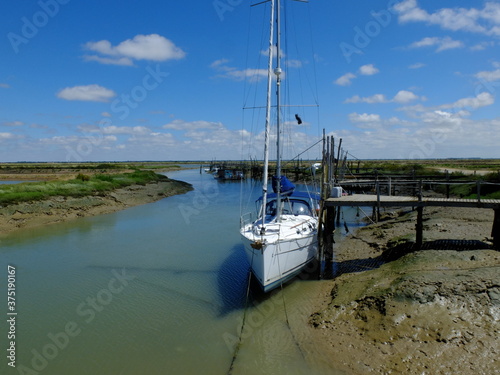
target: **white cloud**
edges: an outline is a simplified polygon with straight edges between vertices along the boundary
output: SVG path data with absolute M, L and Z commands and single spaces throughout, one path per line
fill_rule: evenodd
M 355 79 L 356 77 L 357 76 L 352 73 L 347 73 L 343 75 L 333 82 L 336 84 L 342 86 L 347 86 L 351 84 L 352 79 Z
M 365 113 L 359 114 L 355 112 L 348 115 L 349 120 L 356 128 L 367 129 L 371 129 L 375 130 L 380 131 L 385 128 L 393 128 L 391 129 L 402 128 L 415 127 L 415 123 L 405 120 L 403 120 L 395 116 L 387 119 L 382 118 L 379 114 L 369 114 Z
M 51 131 L 49 127 L 50 126 L 38 124 L 36 123 L 31 123 L 29 127 L 33 129 L 42 129 L 46 130 Z
M 172 134 L 168 133 L 151 133 L 149 134 L 140 134 L 132 136 L 129 140 L 130 144 L 141 148 L 173 147 L 180 144 L 176 140 Z
M 5 83 L 0 83 L 0 88 L 10 88 L 10 85 Z
M 105 134 L 109 134 L 118 135 L 125 134 L 129 135 L 146 134 L 150 134 L 151 130 L 149 128 L 142 126 L 127 127 L 125 126 L 120 127 L 112 125 L 111 126 L 103 127 L 101 131 Z
M 116 96 L 115 92 L 111 90 L 96 84 L 91 84 L 93 85 L 68 87 L 61 90 L 57 93 L 57 97 L 65 100 L 76 101 L 87 101 L 104 102 L 108 102 L 112 98 Z
M 222 77 L 228 78 L 237 81 L 242 81 L 246 79 L 252 82 L 259 81 L 268 77 L 268 71 L 264 69 L 248 69 L 240 70 L 234 69 L 226 72 Z
M 214 69 L 221 73 L 217 75 L 217 77 L 229 79 L 235 81 L 240 81 L 247 80 L 251 82 L 256 82 L 265 79 L 268 75 L 268 71 L 265 69 L 248 69 L 240 70 L 234 67 L 228 66 L 229 60 L 225 59 L 221 59 L 213 62 L 210 66 L 213 70 Z
M 215 61 L 209 66 L 214 69 L 218 69 L 218 68 L 226 66 L 230 61 L 227 59 L 220 59 Z
M 426 66 L 426 64 L 422 63 L 416 63 L 411 65 L 407 68 L 412 69 L 418 69 L 422 68 Z
M 472 51 L 481 51 L 486 49 L 486 48 L 495 46 L 495 42 L 491 41 L 484 41 L 470 47 L 468 48 Z
M 277 56 L 277 46 L 275 45 L 274 44 L 272 48 L 273 58 L 276 58 Z M 261 55 L 268 57 L 269 55 L 269 49 L 267 48 L 263 50 L 260 51 Z M 282 49 L 281 50 L 281 56 L 283 59 L 286 55 Z
M 62 149 L 67 146 L 70 147 L 75 147 L 83 142 L 89 142 L 88 137 L 84 137 L 76 135 L 66 135 L 64 136 L 55 136 L 48 138 L 42 138 L 37 141 L 43 148 L 50 146 L 56 146 Z M 117 139 L 113 136 L 106 136 L 99 138 L 100 142 L 99 147 L 104 147 L 109 146 L 110 142 L 115 142 Z
M 376 114 L 369 114 L 365 113 L 361 114 L 356 113 L 352 113 L 348 115 L 351 122 L 379 122 L 380 120 L 380 115 Z
M 375 95 L 368 97 L 364 97 L 364 98 L 357 95 L 345 100 L 344 103 L 366 103 L 370 104 L 381 103 L 386 103 L 390 101 L 382 94 L 375 94 Z
M 435 52 L 440 52 L 451 49 L 462 48 L 464 47 L 464 43 L 460 41 L 454 40 L 449 37 L 426 37 L 421 40 L 413 43 L 408 47 L 411 48 L 433 47 L 437 47 Z
M 426 107 L 420 104 L 412 106 L 408 106 L 400 108 L 401 111 L 405 111 L 408 116 L 426 121 L 432 121 L 436 122 L 439 118 L 439 123 L 443 123 L 443 119 L 447 118 L 451 121 L 457 121 L 462 119 L 471 115 L 471 111 L 494 104 L 494 96 L 487 92 L 483 92 L 474 97 L 464 98 L 454 101 L 456 102 L 433 106 Z
M 402 90 L 397 93 L 393 99 L 394 102 L 399 103 L 407 103 L 419 99 L 419 97 L 412 92 L 404 90 Z
M 451 125 L 460 126 L 463 122 L 465 117 L 467 117 L 470 113 L 466 112 L 456 113 L 440 110 L 435 110 L 424 113 L 421 117 L 422 123 L 426 124 L 430 124 L 434 129 L 441 128 L 449 129 Z
M 178 47 L 170 40 L 158 34 L 152 34 L 148 35 L 136 35 L 133 39 L 128 39 L 114 46 L 107 40 L 103 40 L 95 42 L 89 42 L 84 45 L 84 49 L 95 52 L 103 56 L 94 55 L 84 56 L 85 60 L 90 61 L 96 61 L 103 64 L 126 65 L 133 65 L 133 60 L 144 60 L 159 61 L 176 60 L 184 58 L 186 54 L 182 49 Z
M 8 122 L 3 122 L 2 125 L 12 127 L 18 127 L 24 125 L 24 123 L 20 121 L 6 121 Z
M 300 60 L 290 59 L 286 59 L 285 61 L 285 65 L 290 68 L 298 68 L 302 67 L 302 62 Z
M 419 104 L 414 106 L 404 107 L 400 109 L 410 113 L 427 113 L 431 112 L 440 111 L 444 109 L 455 109 L 454 114 L 457 114 L 461 116 L 467 116 L 470 114 L 468 110 L 464 110 L 467 108 L 471 110 L 475 110 L 480 108 L 494 104 L 495 98 L 491 93 L 487 92 L 483 92 L 474 97 L 463 98 L 451 103 L 444 104 L 436 106 L 426 107 Z
M 404 0 L 395 5 L 393 8 L 398 15 L 398 19 L 400 23 L 415 22 L 422 22 L 433 25 L 436 25 L 446 30 L 459 31 L 465 31 L 490 35 L 500 35 L 500 3 L 491 1 L 484 3 L 483 9 L 475 8 L 471 8 L 467 9 L 462 7 L 446 8 L 442 8 L 432 13 L 430 13 L 419 7 L 417 0 Z
M 364 65 L 359 68 L 359 73 L 363 75 L 373 75 L 379 73 L 379 69 L 377 68 L 372 64 L 366 64 L 368 65 Z
M 344 103 L 363 103 L 374 104 L 395 102 L 396 103 L 407 103 L 411 101 L 418 100 L 424 100 L 424 98 L 416 95 L 412 91 L 401 90 L 395 95 L 393 99 L 388 99 L 385 95 L 381 94 L 376 94 L 372 96 L 368 97 L 361 97 L 357 95 L 354 96 L 345 100 Z
M 328 134 L 343 139 L 343 145 L 348 148 L 350 153 L 360 159 L 371 158 L 422 159 L 456 157 L 488 157 L 493 158 L 497 156 L 500 142 L 500 132 L 494 130 L 500 128 L 500 118 L 485 120 L 472 120 L 459 115 L 453 111 L 436 110 L 428 112 L 417 122 L 408 123 L 404 121 L 398 124 L 395 118 L 391 125 L 393 119 L 381 119 L 380 123 L 353 123 L 354 128 L 335 131 Z M 366 147 L 367 143 L 371 147 Z
M 494 104 L 494 97 L 491 93 L 483 92 L 472 98 L 465 98 L 461 99 L 450 105 L 441 106 L 441 108 L 470 108 L 474 110 L 483 107 L 488 106 Z
M 132 59 L 131 59 L 127 57 L 115 58 L 103 57 L 95 55 L 85 55 L 83 57 L 85 61 L 93 61 L 98 62 L 105 65 L 115 65 L 128 66 L 132 66 L 134 65 Z
M 497 69 L 493 71 L 483 71 L 479 72 L 476 74 L 475 75 L 476 78 L 483 80 L 487 82 L 491 82 L 500 80 L 500 69 Z
M 223 125 L 219 122 L 197 121 L 188 122 L 183 120 L 175 120 L 170 123 L 163 126 L 164 129 L 181 130 L 185 131 L 192 130 L 209 129 L 211 130 L 224 129 Z
M 100 126 L 88 124 L 83 124 L 78 126 L 78 130 L 83 133 L 97 133 L 117 135 L 127 135 L 148 134 L 152 133 L 151 129 L 143 126 L 117 126 L 113 125 L 105 126 Z
M 8 140 L 13 139 L 18 137 L 20 137 L 16 135 L 11 133 L 5 132 L 0 132 L 0 141 L 4 140 Z
M 352 80 L 357 78 L 357 77 L 354 73 L 348 72 L 340 77 L 334 81 L 334 84 L 336 84 L 340 86 L 348 86 L 352 84 Z M 379 69 L 374 66 L 373 64 L 368 64 L 361 66 L 359 69 L 359 74 L 368 76 L 373 75 L 379 73 Z

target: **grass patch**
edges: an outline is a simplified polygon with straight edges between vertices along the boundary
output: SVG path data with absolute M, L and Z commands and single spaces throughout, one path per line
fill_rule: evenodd
M 60 181 L 33 182 L 9 185 L 0 185 L 0 205 L 3 206 L 23 202 L 41 200 L 56 196 L 71 197 L 80 197 L 94 195 L 101 195 L 114 190 L 132 185 L 145 185 L 149 183 L 169 180 L 166 176 L 157 174 L 151 171 L 136 171 L 132 173 L 111 174 L 91 176 L 80 174 L 73 180 Z
M 434 174 L 438 174 L 435 170 L 431 169 L 424 165 L 416 163 L 404 162 L 390 161 L 364 161 L 361 166 L 365 170 L 371 170 L 374 172 L 375 170 L 382 174 L 415 174 L 416 176 L 421 175 Z

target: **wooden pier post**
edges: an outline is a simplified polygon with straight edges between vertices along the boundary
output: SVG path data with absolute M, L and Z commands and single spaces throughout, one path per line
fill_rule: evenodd
M 324 273 L 329 277 L 333 277 L 333 249 L 335 228 L 335 220 L 337 208 L 335 207 L 326 207 L 325 218 L 324 222 L 323 247 L 324 247 L 323 252 L 325 263 L 325 268 Z
M 377 177 L 376 184 L 377 204 L 376 211 L 376 222 L 377 224 L 380 218 L 380 184 Z
M 446 170 L 446 180 L 448 183 L 446 185 L 446 198 L 449 199 L 450 197 L 450 183 L 449 185 L 450 177 L 449 172 L 450 171 Z
M 500 250 L 500 209 L 494 209 L 494 218 L 491 236 L 493 237 L 493 245 L 495 249 Z
M 417 214 L 416 235 L 416 249 L 419 250 L 422 248 L 423 242 L 423 207 L 418 205 L 417 210 Z
M 421 250 L 423 243 L 423 207 L 424 206 L 420 205 L 417 208 L 417 214 L 416 235 L 416 246 L 417 250 Z M 418 201 L 422 203 L 423 191 L 422 180 L 419 180 L 418 187 Z

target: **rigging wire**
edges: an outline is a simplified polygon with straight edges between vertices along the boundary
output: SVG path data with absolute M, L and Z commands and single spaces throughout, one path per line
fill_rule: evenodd
M 247 160 L 258 159 L 257 151 L 261 152 L 255 144 L 256 135 L 262 127 L 260 123 L 262 119 L 262 108 L 257 105 L 257 98 L 260 88 L 259 84 L 261 76 L 259 73 L 261 69 L 263 55 L 259 53 L 255 63 L 258 68 L 250 68 L 250 50 L 256 46 L 251 41 L 251 36 L 254 30 L 251 20 L 258 11 L 254 9 L 263 9 L 263 12 L 269 12 L 269 7 L 266 3 L 263 7 L 258 7 L 250 6 L 248 25 L 248 30 L 246 48 L 245 73 L 252 72 L 252 75 L 243 77 L 244 84 L 243 97 L 241 135 L 241 139 L 242 159 Z M 260 49 L 265 44 L 265 40 L 267 36 L 267 22 L 266 17 L 258 17 L 260 24 L 260 35 L 258 45 Z M 246 202 L 243 202 L 244 195 L 240 191 L 240 216 L 243 212 L 243 209 L 249 207 L 255 186 L 252 182 L 250 194 L 246 194 Z M 245 116 L 245 108 L 247 110 L 249 101 L 253 101 L 253 107 L 258 110 L 252 110 L 250 117 Z M 240 184 L 242 189 L 244 184 Z
M 307 135 L 303 125 L 310 126 L 315 120 L 311 121 L 312 116 L 305 111 L 305 107 L 313 106 L 316 107 L 316 122 L 318 134 L 321 132 L 320 125 L 320 119 L 317 82 L 316 77 L 316 67 L 314 59 L 312 64 L 314 79 L 314 84 L 310 78 L 310 71 L 306 68 L 310 61 L 304 57 L 303 49 L 299 48 L 299 42 L 308 39 L 301 36 L 305 35 L 312 38 L 312 24 L 310 18 L 304 29 L 310 28 L 305 33 L 301 26 L 305 24 L 302 20 L 303 12 L 297 13 L 297 9 L 302 9 L 303 4 L 297 4 L 285 1 L 283 5 L 284 11 L 284 43 L 283 52 L 285 57 L 285 63 L 283 67 L 285 73 L 282 83 L 284 86 L 284 101 L 291 103 L 296 100 L 302 103 L 306 103 L 306 96 L 308 96 L 307 102 L 312 99 L 315 104 L 307 105 L 282 105 L 284 122 L 284 129 L 289 128 L 285 134 L 287 151 L 284 147 L 282 151 L 282 157 L 288 150 L 288 155 L 295 154 L 297 149 L 296 142 L 297 138 L 293 138 L 292 133 L 289 129 L 298 128 Z M 295 114 L 300 114 L 300 117 L 306 120 L 304 125 L 296 124 Z M 314 57 L 314 50 L 311 43 L 308 43 L 311 48 L 311 52 Z M 309 6 L 307 6 L 309 19 L 311 15 Z M 297 107 L 296 112 L 292 112 L 291 107 Z M 293 39 L 287 38 L 289 34 L 293 34 Z M 292 91 L 296 93 L 296 97 L 291 96 Z M 293 88 L 291 83 L 293 80 L 294 83 Z
M 251 278 L 251 270 L 249 272 L 244 314 L 239 337 L 238 342 L 235 348 L 229 369 L 228 374 L 232 373 L 238 355 L 242 345 L 242 337 L 245 326 L 247 314 L 249 307 L 249 302 Z M 277 253 L 278 269 L 281 281 L 280 286 L 286 325 L 297 348 L 304 360 L 307 359 L 304 352 L 299 344 L 290 324 L 285 297 L 279 257 L 279 240 L 278 242 Z M 246 89 L 246 79 L 245 82 L 244 108 L 245 108 L 250 98 L 251 91 Z M 286 88 L 285 95 L 289 102 L 291 98 L 290 91 L 290 86 L 287 79 L 284 79 Z M 252 130 L 251 134 L 254 134 L 255 128 L 254 130 L 255 111 L 252 111 Z M 302 90 L 302 79 L 299 79 L 300 95 L 303 100 L 304 90 Z M 287 110 L 287 115 L 290 119 L 290 107 L 284 106 L 282 110 L 283 111 Z M 290 70 L 288 64 L 285 64 L 285 78 Z M 259 77 L 259 73 L 255 69 L 253 77 L 257 81 Z M 302 153 L 306 152 L 323 140 L 317 142 Z M 285 51 L 289 50 L 287 41 L 285 38 Z M 257 89 L 254 92 L 254 104 L 256 103 Z M 293 145 L 292 139 L 290 136 L 288 144 Z M 252 252 L 251 266 L 253 264 L 253 259 L 254 253 Z M 285 32 L 287 27 L 286 16 L 285 18 Z M 259 67 L 260 65 L 260 59 L 263 54 L 259 54 Z M 247 72 L 248 70 L 248 54 L 247 56 Z M 289 123 L 288 126 L 294 126 Z M 242 135 L 242 144 L 243 142 L 243 133 Z M 299 48 L 296 46 L 297 52 Z M 251 82 L 252 78 L 248 78 Z M 317 102 L 317 94 L 316 96 L 316 104 Z M 281 153 L 283 153 L 283 149 L 281 149 Z M 249 150 L 251 147 L 249 143 Z

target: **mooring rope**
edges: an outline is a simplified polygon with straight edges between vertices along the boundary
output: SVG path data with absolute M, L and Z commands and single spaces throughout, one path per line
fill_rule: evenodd
M 369 215 L 360 207 L 358 207 L 363 213 L 367 219 L 368 218 L 371 222 L 373 224 L 375 224 L 375 220 L 374 222 Z
M 251 266 L 248 273 L 248 280 L 247 285 L 245 305 L 241 328 L 237 344 L 234 350 L 230 366 L 227 373 L 229 375 L 231 375 L 234 369 L 234 366 L 242 344 L 242 337 L 245 326 L 247 313 L 249 308 L 249 302 L 251 282 Z M 301 355 L 304 361 L 306 361 L 306 357 L 304 352 L 299 344 L 297 339 L 291 327 L 289 320 L 285 297 L 284 292 L 284 288 L 282 280 L 280 284 L 281 295 L 283 304 L 285 318 L 285 322 L 287 327 L 290 332 L 292 339 L 294 343 Z M 282 274 L 278 254 L 276 254 L 278 262 L 278 270 L 281 278 Z M 253 264 L 253 252 L 252 254 L 251 264 Z
M 281 269 L 279 260 L 279 256 L 280 255 L 276 254 L 278 263 L 278 268 L 280 276 L 281 281 L 280 283 L 280 287 L 283 305 L 285 318 L 286 325 L 288 329 L 290 332 L 292 339 L 301 355 L 304 361 L 306 361 L 306 359 L 305 355 L 296 338 L 294 334 L 290 324 L 289 321 L 285 298 L 283 285 Z
M 251 280 L 251 267 L 253 264 L 253 256 L 254 254 L 252 249 L 252 251 L 251 265 L 248 272 L 247 287 L 245 305 L 242 323 L 240 332 L 237 345 L 236 345 L 231 362 L 230 366 L 228 370 L 228 375 L 232 374 L 233 368 L 234 370 L 234 365 L 242 343 L 242 336 L 245 325 L 247 312 L 248 310 L 248 304 L 250 292 Z

